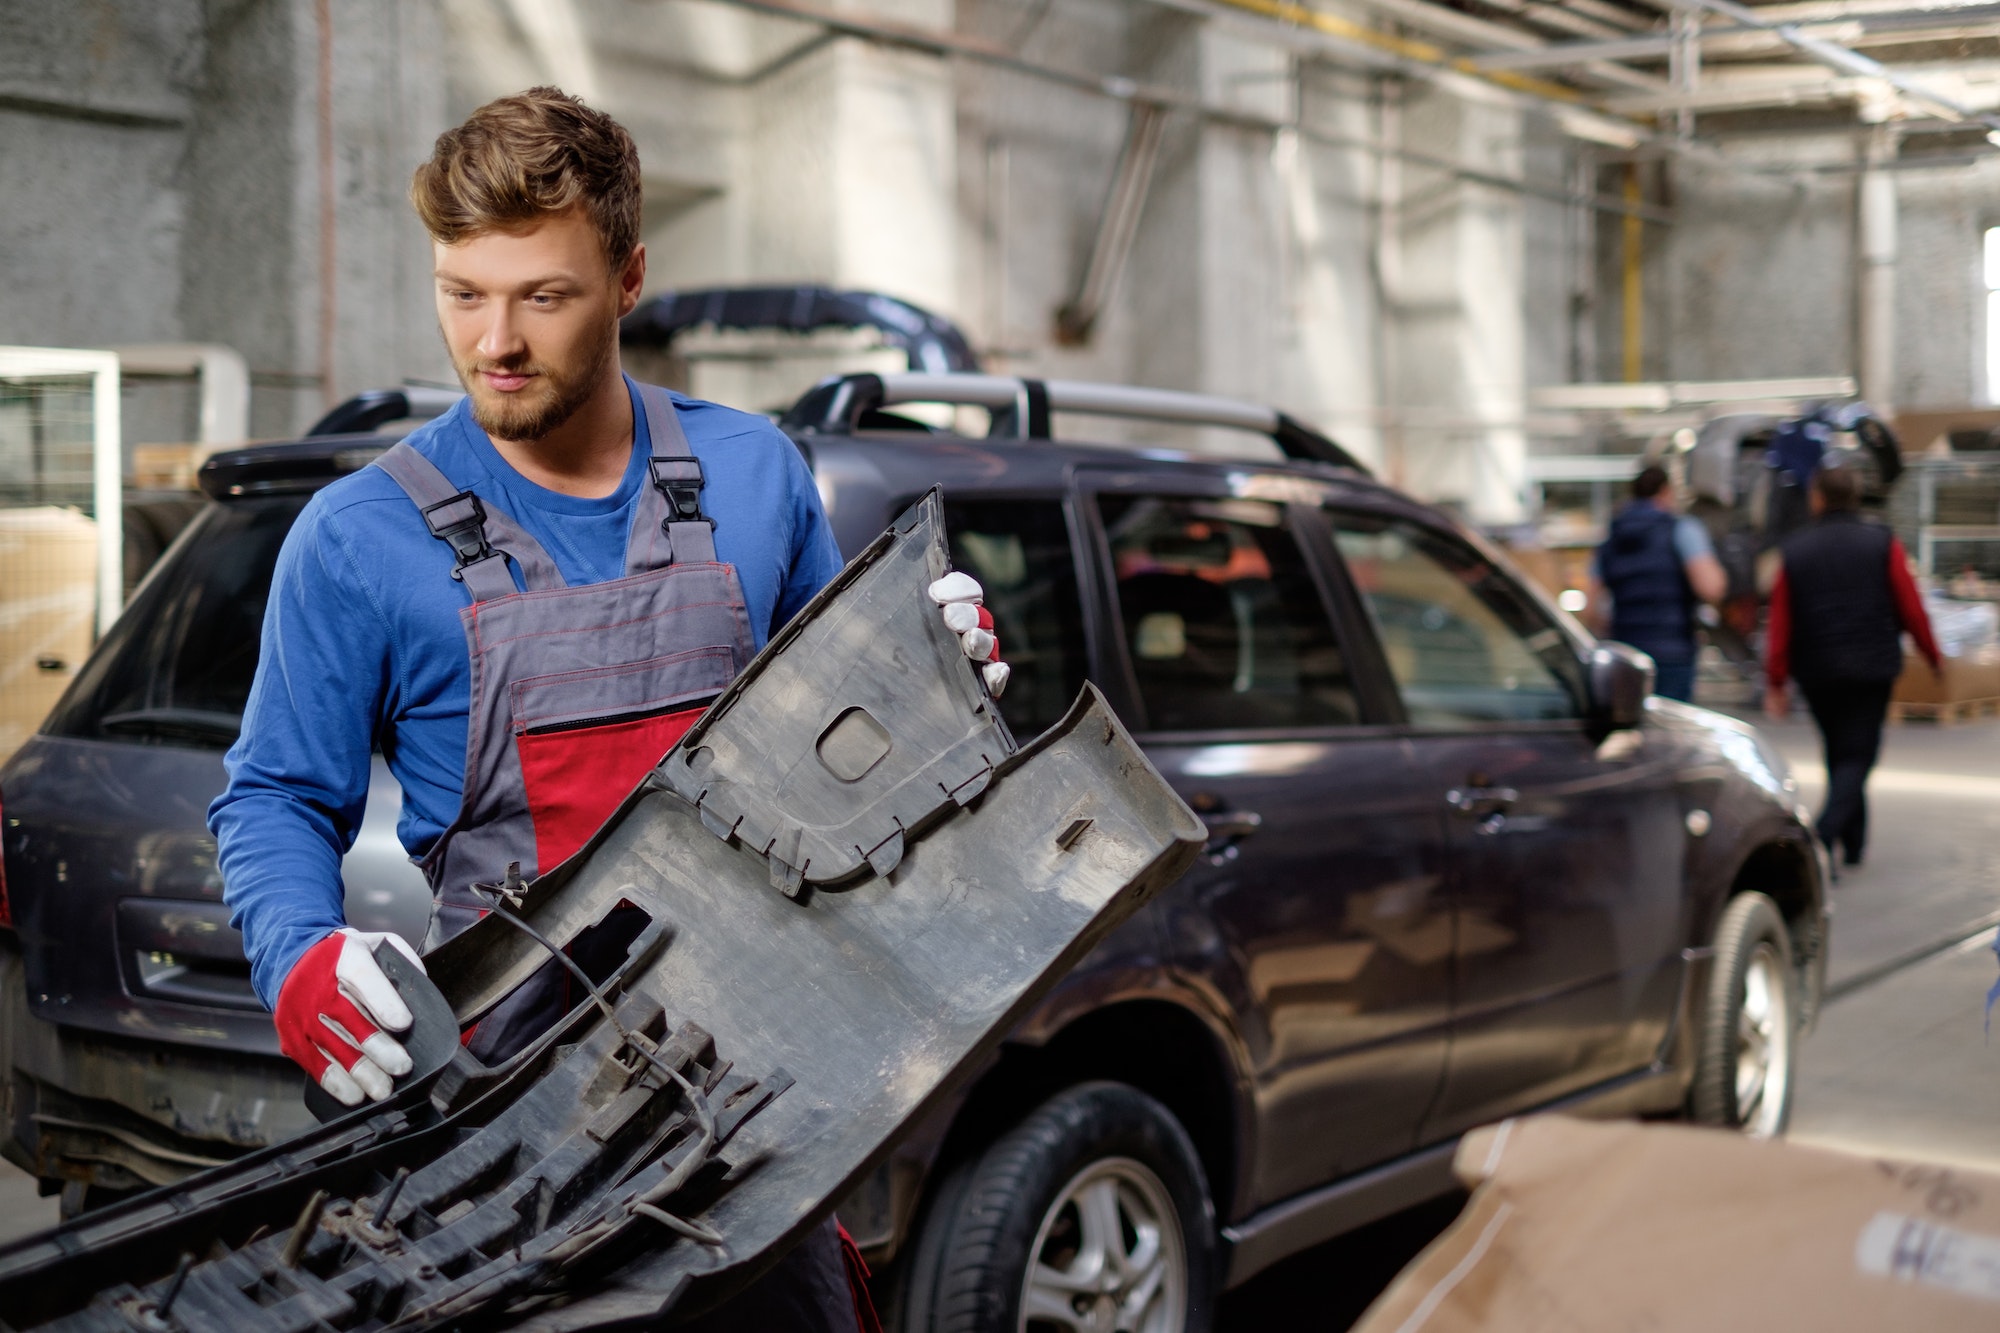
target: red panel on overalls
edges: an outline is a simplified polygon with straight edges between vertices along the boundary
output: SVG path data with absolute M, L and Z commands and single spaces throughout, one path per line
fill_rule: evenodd
M 534 833 L 537 865 L 551 868 L 569 857 L 589 839 L 629 793 L 706 710 L 697 708 L 552 732 L 522 731 L 515 738 Z

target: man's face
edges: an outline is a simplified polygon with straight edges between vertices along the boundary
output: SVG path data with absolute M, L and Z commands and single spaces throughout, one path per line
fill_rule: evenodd
M 474 420 L 492 437 L 510 441 L 536 441 L 556 429 L 598 390 L 616 362 L 618 319 L 635 306 L 645 273 L 641 246 L 619 272 L 608 271 L 601 239 L 582 208 L 551 216 L 522 231 L 483 233 L 453 245 L 433 243 L 436 298 L 441 331 L 457 372 L 469 394 Z

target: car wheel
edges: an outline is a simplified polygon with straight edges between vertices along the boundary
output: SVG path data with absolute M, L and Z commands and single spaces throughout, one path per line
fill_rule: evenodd
M 1188 1134 L 1159 1102 L 1127 1085 L 1102 1082 L 1076 1086 L 1060 1093 L 940 1183 L 903 1277 L 897 1314 L 900 1333 L 1204 1333 L 1210 1326 L 1215 1298 L 1216 1236 L 1204 1173 Z
M 1775 903 L 1762 893 L 1743 893 L 1730 901 L 1717 928 L 1711 977 L 1698 1038 L 1698 1061 L 1691 1097 L 1692 1116 L 1697 1122 L 1737 1128 L 1757 1138 L 1782 1134 L 1788 1122 L 1794 1076 L 1797 1027 L 1796 982 L 1788 931 Z

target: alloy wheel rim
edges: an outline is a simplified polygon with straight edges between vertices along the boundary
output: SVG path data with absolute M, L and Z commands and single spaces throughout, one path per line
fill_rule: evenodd
M 1187 1250 L 1178 1215 L 1165 1185 L 1149 1167 L 1131 1158 L 1106 1158 L 1091 1163 L 1065 1184 L 1044 1214 L 1030 1250 L 1020 1306 L 1019 1333 L 1178 1333 L 1185 1326 L 1188 1294 Z
M 1744 973 L 1739 1006 L 1735 1079 L 1735 1104 L 1738 1121 L 1754 1137 L 1772 1137 L 1780 1131 L 1787 1098 L 1790 1069 L 1791 1022 L 1782 959 L 1770 941 L 1761 941 L 1755 948 Z

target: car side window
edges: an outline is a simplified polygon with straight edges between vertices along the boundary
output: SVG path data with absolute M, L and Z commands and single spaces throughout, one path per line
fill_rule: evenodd
M 1411 724 L 1439 729 L 1467 724 L 1571 719 L 1582 716 L 1584 695 L 1581 666 L 1568 639 L 1530 599 L 1472 547 L 1420 524 L 1368 515 L 1331 512 L 1340 552 L 1367 607 Z
M 1337 637 L 1298 543 L 1284 525 L 1282 507 L 1265 501 L 1152 497 L 1100 496 L 1098 505 L 1110 543 L 1124 639 L 1150 729 L 1160 730 L 1256 729 L 1352 724 L 1359 720 L 1357 703 Z
M 1063 510 L 1059 501 L 1029 499 L 947 500 L 944 508 L 952 566 L 981 582 L 1003 656 L 1012 672 L 999 706 L 1011 730 L 1024 740 L 1047 729 L 1062 717 L 1084 685 L 1087 658 L 1075 559 Z

